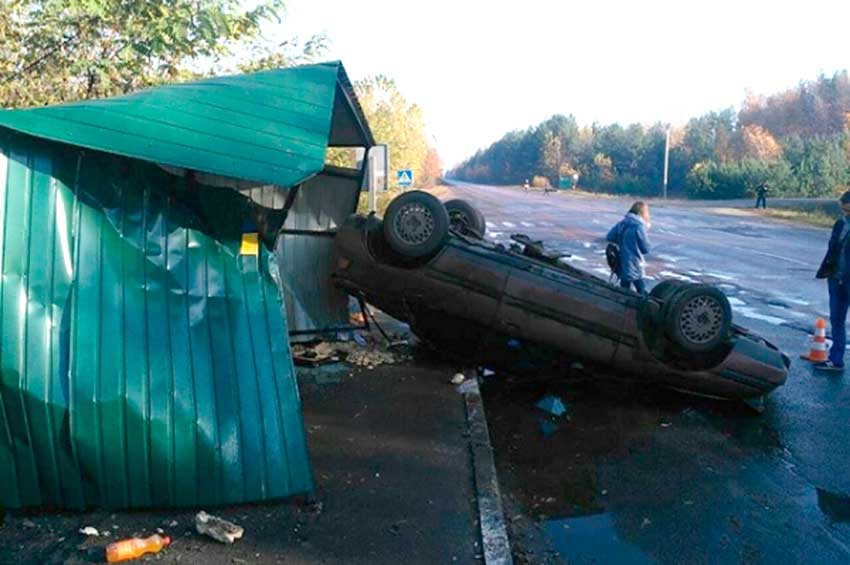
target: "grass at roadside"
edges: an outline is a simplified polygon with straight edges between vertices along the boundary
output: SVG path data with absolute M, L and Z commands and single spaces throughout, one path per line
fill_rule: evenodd
M 819 210 L 804 210 L 789 208 L 771 208 L 757 212 L 768 217 L 803 223 L 820 227 L 832 227 L 838 217 L 834 214 L 828 214 Z

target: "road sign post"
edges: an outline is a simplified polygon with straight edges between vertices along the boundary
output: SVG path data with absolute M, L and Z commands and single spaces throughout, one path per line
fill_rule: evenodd
M 398 169 L 397 172 L 397 183 L 401 188 L 405 189 L 413 185 L 414 179 L 414 174 L 412 169 Z

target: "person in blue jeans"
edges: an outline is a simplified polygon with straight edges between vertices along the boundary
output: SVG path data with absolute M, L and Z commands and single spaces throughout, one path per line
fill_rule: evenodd
M 638 293 L 646 296 L 645 275 L 645 264 L 644 255 L 651 253 L 647 232 L 651 227 L 649 207 L 645 202 L 637 201 L 632 206 L 626 216 L 609 231 L 606 237 L 607 241 L 618 244 L 620 248 L 620 263 L 618 275 L 621 287 L 626 288 L 633 286 Z
M 846 191 L 838 200 L 844 217 L 837 220 L 833 227 L 826 254 L 815 277 L 827 280 L 830 303 L 830 319 L 833 343 L 827 361 L 815 365 L 816 369 L 826 371 L 842 371 L 844 367 L 844 356 L 846 345 L 846 319 L 850 302 L 850 191 Z

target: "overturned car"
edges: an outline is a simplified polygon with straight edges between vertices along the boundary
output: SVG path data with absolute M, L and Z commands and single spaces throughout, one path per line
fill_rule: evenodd
M 645 298 L 562 262 L 545 251 L 541 243 L 516 234 L 510 248 L 484 241 L 485 222 L 479 211 L 460 199 L 443 203 L 428 193 L 416 191 L 403 194 L 391 202 L 382 221 L 375 216 L 351 216 L 336 234 L 337 266 L 333 276 L 337 286 L 408 323 L 416 335 L 472 362 L 499 362 L 506 344 L 594 365 L 625 377 L 654 382 L 680 390 L 719 398 L 744 399 L 765 395 L 784 383 L 791 360 L 771 343 L 733 324 L 729 301 L 720 290 L 710 285 L 663 281 Z

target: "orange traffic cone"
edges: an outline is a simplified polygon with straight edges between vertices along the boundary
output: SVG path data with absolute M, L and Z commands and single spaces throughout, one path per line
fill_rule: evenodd
M 808 355 L 801 355 L 801 358 L 813 362 L 822 362 L 827 360 L 826 338 L 825 334 L 826 322 L 824 318 L 817 318 L 815 325 L 815 333 L 814 333 L 812 346 Z

